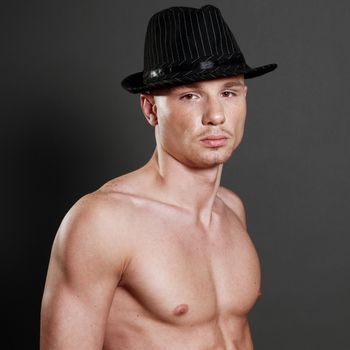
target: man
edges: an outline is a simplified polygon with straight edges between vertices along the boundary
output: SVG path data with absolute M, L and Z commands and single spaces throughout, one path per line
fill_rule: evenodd
M 216 7 L 207 5 L 199 9 L 175 7 L 161 11 L 150 19 L 146 36 L 144 70 L 123 79 L 122 86 L 132 93 L 140 93 L 141 108 L 150 125 L 155 128 L 156 148 L 150 160 L 144 167 L 109 182 L 96 191 L 81 198 L 68 213 L 62 222 L 53 245 L 42 306 L 41 350 L 105 349 L 116 350 L 253 349 L 247 315 L 260 293 L 260 274 L 258 257 L 247 232 L 244 207 L 239 197 L 234 192 L 219 186 L 223 165 L 242 141 L 246 112 L 246 79 L 261 75 L 276 68 L 275 64 L 253 68 L 248 66 L 230 30 Z

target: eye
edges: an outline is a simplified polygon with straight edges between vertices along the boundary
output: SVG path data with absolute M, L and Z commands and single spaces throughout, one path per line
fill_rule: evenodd
M 228 97 L 237 96 L 237 93 L 233 91 L 225 91 L 222 93 L 224 97 Z
M 191 93 L 189 93 L 184 95 L 179 99 L 181 99 L 192 100 L 198 98 L 197 96 Z

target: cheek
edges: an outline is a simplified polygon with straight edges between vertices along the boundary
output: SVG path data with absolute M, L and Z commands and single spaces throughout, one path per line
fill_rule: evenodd
M 238 119 L 237 123 L 237 127 L 240 129 L 244 129 L 245 122 L 246 118 L 246 111 L 244 110 Z
M 232 105 L 231 107 L 228 111 L 228 115 L 230 115 L 230 123 L 232 128 L 236 131 L 238 131 L 244 128 L 245 121 L 246 117 L 246 105 L 247 104 L 244 103 L 237 105 L 232 108 Z
M 158 128 L 158 134 L 159 140 L 162 146 L 169 151 L 172 149 L 173 151 L 180 148 L 182 144 L 187 144 L 190 137 L 190 129 L 186 127 L 186 125 L 178 116 L 172 115 L 163 116 L 159 119 Z
M 200 118 L 196 117 L 196 114 L 191 111 L 185 110 L 185 111 L 180 108 L 174 109 L 175 113 L 169 114 L 163 118 L 162 123 L 162 130 L 163 134 L 166 134 L 173 139 L 178 143 L 187 143 L 197 136 L 200 131 L 201 127 Z
M 244 104 L 240 109 L 236 116 L 235 121 L 235 125 L 233 126 L 235 135 L 235 147 L 237 147 L 240 143 L 243 137 L 245 125 L 246 115 L 246 107 Z

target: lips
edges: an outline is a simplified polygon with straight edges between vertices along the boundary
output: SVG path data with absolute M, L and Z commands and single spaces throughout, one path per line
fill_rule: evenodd
M 223 146 L 227 143 L 227 139 L 229 139 L 224 135 L 209 135 L 204 138 L 200 140 L 203 143 L 207 146 L 210 147 L 218 147 Z

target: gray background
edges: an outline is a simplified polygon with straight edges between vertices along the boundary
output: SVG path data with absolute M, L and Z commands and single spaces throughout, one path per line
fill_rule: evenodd
M 350 349 L 349 328 L 350 285 L 349 274 L 349 128 L 349 33 L 350 6 L 347 1 L 312 1 L 244 0 L 210 2 L 219 7 L 235 35 L 248 63 L 253 66 L 275 62 L 280 65 L 276 71 L 260 78 L 248 81 L 248 112 L 245 135 L 242 144 L 224 169 L 223 184 L 238 193 L 246 205 L 248 228 L 261 259 L 263 295 L 249 317 L 256 349 L 318 349 Z M 6 322 L 3 343 L 10 341 L 5 349 L 34 349 L 38 348 L 39 310 L 51 245 L 60 221 L 66 212 L 80 196 L 95 189 L 108 180 L 143 165 L 149 158 L 155 145 L 153 133 L 140 112 L 138 96 L 129 94 L 120 87 L 120 82 L 126 75 L 142 70 L 144 35 L 149 17 L 155 12 L 169 6 L 182 5 L 198 7 L 208 3 L 200 1 L 150 1 L 144 2 L 82 1 L 18 1 L 1 5 L 1 150 L 2 224 L 1 229 L 2 302 L 3 318 Z

